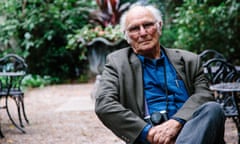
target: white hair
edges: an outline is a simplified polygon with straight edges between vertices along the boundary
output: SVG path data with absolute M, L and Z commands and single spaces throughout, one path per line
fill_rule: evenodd
M 160 21 L 162 27 L 163 22 L 162 21 L 162 14 L 160 10 L 155 7 L 151 5 L 143 5 L 139 4 L 135 4 L 133 5 L 121 16 L 120 23 L 121 31 L 123 32 L 124 36 L 124 37 L 128 42 L 129 44 L 131 41 L 131 40 L 126 32 L 126 17 L 128 13 L 128 12 L 137 7 L 140 7 L 148 10 L 154 17 L 157 22 L 157 28 L 160 35 L 161 35 L 161 28 L 159 24 Z

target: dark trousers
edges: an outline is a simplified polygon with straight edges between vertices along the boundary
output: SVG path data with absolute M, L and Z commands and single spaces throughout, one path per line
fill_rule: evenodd
M 178 137 L 177 136 L 176 144 L 225 144 L 224 139 L 224 134 L 225 116 L 220 104 L 219 104 L 215 102 L 208 102 L 197 109 L 194 113 L 192 119 L 187 122 L 182 129 Z

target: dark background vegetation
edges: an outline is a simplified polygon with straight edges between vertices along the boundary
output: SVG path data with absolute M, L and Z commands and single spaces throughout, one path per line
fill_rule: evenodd
M 51 83 L 76 82 L 85 82 L 89 80 L 89 73 L 86 53 L 87 49 L 82 48 L 72 49 L 67 49 L 68 39 L 68 35 L 73 35 L 77 29 L 81 28 L 87 24 L 91 23 L 91 19 L 90 14 L 99 8 L 95 0 L 5 0 L 1 0 L 0 5 L 0 56 L 10 53 L 16 53 L 25 58 L 28 64 L 30 73 L 28 81 L 32 85 L 38 86 L 44 83 L 50 84 Z M 240 2 L 236 0 L 141 0 L 141 2 L 154 4 L 163 12 L 164 24 L 163 35 L 160 43 L 167 47 L 174 47 L 189 50 L 193 52 L 198 53 L 206 49 L 214 49 L 222 53 L 234 64 L 239 65 L 240 45 Z M 132 4 L 138 0 L 121 0 L 121 4 L 128 2 Z

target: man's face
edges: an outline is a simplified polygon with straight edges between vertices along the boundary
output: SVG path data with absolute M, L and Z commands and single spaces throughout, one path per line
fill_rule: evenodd
M 158 31 L 157 22 L 153 15 L 146 9 L 142 8 L 135 8 L 128 13 L 126 19 L 126 33 L 128 36 L 130 40 L 130 44 L 133 48 L 136 54 L 137 53 L 146 56 L 152 55 L 155 51 L 158 46 L 158 48 L 160 47 L 159 40 L 160 35 Z M 149 56 L 152 57 L 154 56 Z

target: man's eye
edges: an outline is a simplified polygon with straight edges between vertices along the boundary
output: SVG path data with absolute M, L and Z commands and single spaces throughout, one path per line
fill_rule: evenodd
M 154 24 L 154 23 L 147 23 L 143 24 L 143 27 L 145 28 L 149 28 L 155 25 Z
M 131 32 L 134 32 L 139 31 L 140 28 L 137 26 L 129 28 L 130 33 Z

